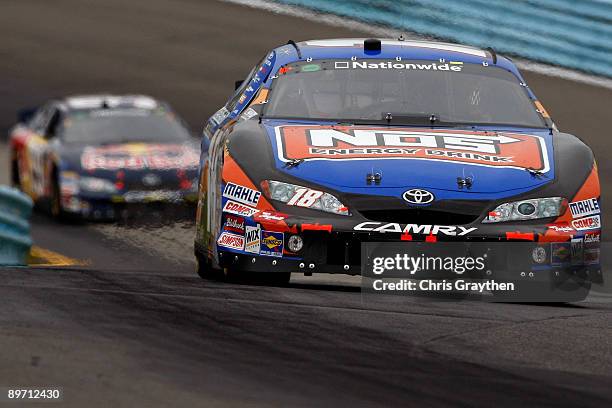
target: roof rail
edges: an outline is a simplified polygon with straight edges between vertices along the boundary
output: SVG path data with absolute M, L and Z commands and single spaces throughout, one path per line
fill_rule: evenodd
M 297 53 L 299 59 L 302 59 L 302 56 L 301 51 L 295 41 L 291 40 L 290 39 L 287 43 L 287 44 L 292 45 L 295 49 Z
M 486 50 L 487 51 L 490 53 L 492 58 L 493 64 L 497 64 L 497 55 L 495 51 L 492 47 L 487 47 Z

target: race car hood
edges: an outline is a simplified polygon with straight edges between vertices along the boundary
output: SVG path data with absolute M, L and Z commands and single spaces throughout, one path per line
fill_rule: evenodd
M 129 143 L 125 144 L 119 144 L 96 146 L 84 146 L 74 145 L 66 147 L 62 150 L 61 159 L 63 166 L 68 169 L 92 176 L 109 172 L 116 172 L 122 170 L 128 173 L 136 173 L 156 171 L 190 169 L 196 169 L 199 162 L 199 153 L 194 144 L 159 144 L 137 143 Z
M 368 188 L 391 189 L 416 187 L 459 192 L 493 194 L 520 190 L 528 191 L 550 182 L 555 178 L 552 136 L 548 130 L 477 130 L 372 126 L 349 126 L 284 123 L 269 121 L 263 123 L 271 144 L 277 169 L 297 178 L 341 191 L 349 192 L 366 187 L 368 176 L 380 177 L 379 181 L 372 181 Z

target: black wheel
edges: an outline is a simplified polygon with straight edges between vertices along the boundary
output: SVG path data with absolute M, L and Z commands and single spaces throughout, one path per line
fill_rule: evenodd
M 224 267 L 221 273 L 223 281 L 231 283 L 247 283 L 248 278 L 244 272 L 239 271 L 225 267 Z
M 50 206 L 50 210 L 51 216 L 57 220 L 64 220 L 65 215 L 62 209 L 61 202 L 61 196 L 59 183 L 57 174 L 54 170 L 52 177 L 52 188 Z
M 259 274 L 263 279 L 263 283 L 268 285 L 275 286 L 284 286 L 288 285 L 290 281 L 291 273 L 289 272 L 275 272 L 271 273 L 263 273 Z
M 196 265 L 196 271 L 199 276 L 203 279 L 210 280 L 223 280 L 224 276 L 222 272 L 218 270 L 213 268 L 209 258 L 201 254 L 197 251 L 195 251 Z
M 224 268 L 224 277 L 226 282 L 268 286 L 284 286 L 288 285 L 291 276 L 291 272 L 250 272 L 238 271 L 227 268 Z
M 21 186 L 19 172 L 19 163 L 17 158 L 14 158 L 11 162 L 11 186 L 16 188 L 21 189 Z

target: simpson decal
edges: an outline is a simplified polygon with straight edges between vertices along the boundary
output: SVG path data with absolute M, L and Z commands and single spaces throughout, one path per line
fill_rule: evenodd
M 261 231 L 260 255 L 264 255 L 276 257 L 282 257 L 284 244 L 284 234 L 279 232 L 266 231 Z
M 248 226 L 246 227 L 245 238 L 245 251 L 251 253 L 259 254 L 260 248 L 260 238 L 261 228 L 259 225 L 255 227 Z
M 224 230 L 236 233 L 242 235 L 245 231 L 245 221 L 243 217 L 231 215 L 227 215 L 226 220 L 224 226 Z
M 592 198 L 590 199 L 584 200 L 570 203 L 569 205 L 573 218 L 578 218 L 586 216 L 600 213 L 600 209 L 597 198 Z
M 240 250 L 244 249 L 244 238 L 245 237 L 226 232 L 222 232 L 217 242 L 219 246 Z
M 597 229 L 601 228 L 600 215 L 595 215 L 597 216 L 592 216 L 584 218 L 579 219 L 572 221 L 572 226 L 577 230 L 584 230 Z
M 223 192 L 223 196 L 234 200 L 247 205 L 256 206 L 259 201 L 261 194 L 259 191 L 254 190 L 247 187 L 235 184 L 230 182 L 226 184 Z
M 280 160 L 286 162 L 292 160 L 320 160 L 413 159 L 459 162 L 468 164 L 510 168 L 529 169 L 545 172 L 549 171 L 548 153 L 544 139 L 535 135 L 508 133 L 436 130 L 425 131 L 406 129 L 399 130 L 390 128 L 364 128 L 356 129 L 344 126 L 280 126 L 275 129 L 277 149 Z
M 242 216 L 249 217 L 259 212 L 260 211 L 256 209 L 243 204 L 228 200 L 225 204 L 223 208 L 223 212 L 225 212 Z

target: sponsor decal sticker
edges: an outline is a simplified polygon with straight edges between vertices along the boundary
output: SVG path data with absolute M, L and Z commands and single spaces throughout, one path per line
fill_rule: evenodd
M 276 257 L 282 257 L 284 244 L 284 234 L 280 232 L 275 232 L 262 230 L 261 233 L 260 255 L 264 255 Z
M 571 265 L 581 265 L 583 262 L 583 238 L 571 238 Z
M 220 125 L 227 117 L 231 113 L 226 109 L 228 108 L 223 107 L 212 116 L 211 121 L 217 125 Z
M 250 217 L 259 212 L 260 211 L 256 209 L 243 204 L 228 200 L 225 204 L 223 208 L 223 212 L 229 213 L 246 217 Z
M 573 218 L 579 218 L 581 217 L 600 213 L 600 209 L 598 201 L 596 198 L 591 198 L 589 199 L 570 203 L 569 205 Z
M 248 120 L 258 115 L 257 111 L 251 108 L 247 108 L 243 113 L 242 112 L 241 119 L 246 120 Z
M 568 226 L 561 226 L 555 225 L 551 225 L 547 228 L 556 232 L 561 232 L 570 233 L 575 231 L 572 227 Z
M 258 203 L 261 196 L 260 192 L 247 187 L 228 182 L 225 186 L 223 193 L 223 196 L 239 202 L 245 204 L 253 206 L 257 206 Z
M 244 249 L 244 245 L 245 237 L 226 232 L 222 232 L 217 242 L 219 246 L 240 250 Z
M 356 231 L 361 231 L 385 233 L 416 234 L 431 235 L 438 235 L 440 234 L 450 236 L 464 236 L 476 230 L 476 227 L 451 226 L 441 225 L 429 225 L 407 224 L 392 223 L 372 222 L 364 222 L 357 225 L 353 228 Z
M 303 207 L 309 208 L 313 206 L 316 202 L 324 193 L 322 191 L 307 189 L 309 188 L 298 188 L 292 198 L 287 202 L 287 205 Z
M 264 211 L 254 216 L 256 217 L 253 218 L 257 221 L 262 222 L 268 221 L 277 222 L 285 220 L 288 216 L 287 214 L 275 212 L 268 211 Z
M 250 253 L 259 254 L 260 248 L 260 240 L 261 228 L 259 224 L 255 227 L 249 226 L 246 227 L 245 238 L 245 251 Z
M 599 243 L 600 241 L 600 234 L 585 234 L 584 237 L 584 242 L 587 243 Z
M 548 152 L 544 139 L 537 135 L 450 130 L 433 130 L 374 128 L 362 128 L 319 126 L 280 126 L 275 129 L 277 149 L 280 161 L 287 162 L 293 160 L 353 160 L 376 159 L 411 159 L 458 162 L 468 164 L 507 168 L 532 169 L 544 172 L 549 171 Z
M 570 243 L 551 243 L 551 265 L 561 265 L 569 263 L 571 255 L 570 248 Z
M 241 235 L 245 233 L 245 221 L 243 217 L 231 215 L 227 215 L 226 220 L 224 226 L 224 230 L 237 233 Z
M 584 264 L 586 265 L 590 265 L 599 264 L 600 262 L 600 248 L 585 248 L 584 253 Z
M 98 147 L 86 147 L 81 156 L 81 165 L 84 170 L 91 170 L 102 169 L 106 170 L 143 169 L 156 169 L 193 168 L 198 166 L 199 162 L 199 156 L 195 150 L 187 146 L 181 145 L 160 145 L 138 144 L 130 144 L 128 145 L 118 145 Z
M 318 64 L 308 64 L 310 65 L 305 65 L 301 67 L 301 72 L 315 72 L 321 70 L 321 66 Z
M 447 72 L 445 71 L 462 72 L 462 64 L 454 64 L 431 62 L 433 63 L 406 63 L 398 61 L 368 62 L 369 61 L 336 61 L 334 67 L 336 69 L 384 69 L 407 70 L 430 71 L 440 71 Z
M 596 234 L 590 233 L 592 234 L 585 234 L 583 239 L 584 243 L 584 264 L 588 265 L 599 264 L 600 262 L 600 233 L 594 233 Z
M 572 221 L 572 226 L 577 230 L 585 230 L 596 229 L 601 228 L 600 216 L 598 215 L 583 218 Z
M 63 171 L 60 175 L 60 184 L 61 192 L 62 196 L 69 196 L 78 194 L 80 188 L 79 181 L 79 177 L 77 173 L 68 171 Z

